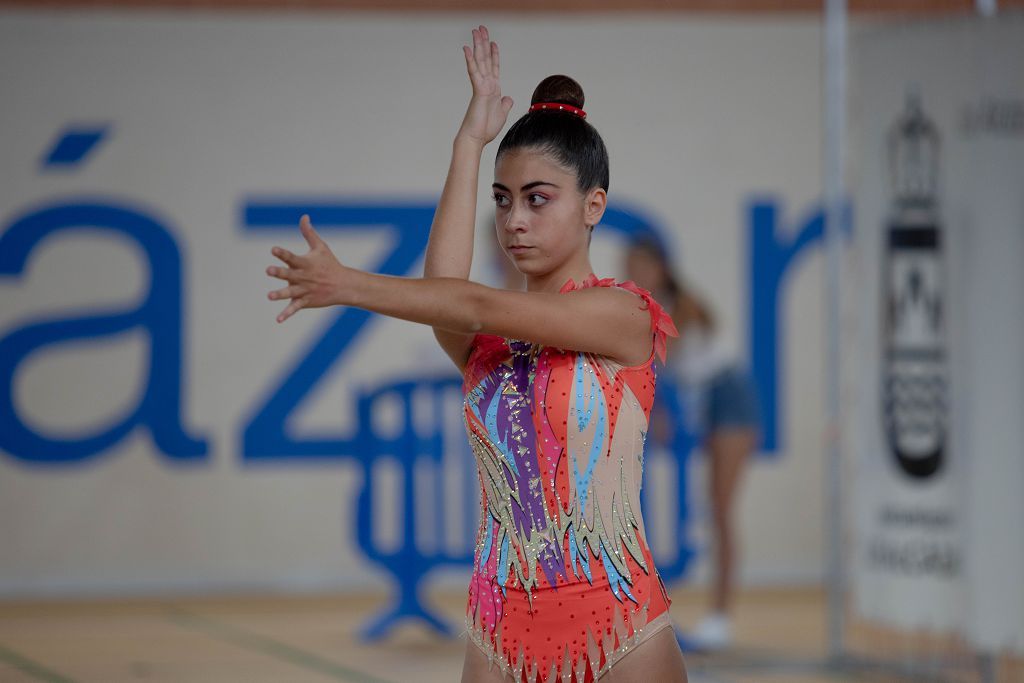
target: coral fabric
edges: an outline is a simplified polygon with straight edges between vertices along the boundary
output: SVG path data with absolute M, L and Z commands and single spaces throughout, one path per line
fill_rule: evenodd
M 642 366 L 625 366 L 601 356 L 478 334 L 464 373 L 465 419 L 482 486 L 482 511 L 467 609 L 469 635 L 502 670 L 522 681 L 592 681 L 642 638 L 645 626 L 669 607 L 646 541 L 639 500 L 644 447 L 656 381 L 653 361 L 656 355 L 664 360 L 666 336 L 678 334 L 670 318 L 646 291 L 631 283 L 591 277 L 579 284 L 569 279 L 562 293 L 590 287 L 618 287 L 638 295 L 651 315 L 652 354 Z

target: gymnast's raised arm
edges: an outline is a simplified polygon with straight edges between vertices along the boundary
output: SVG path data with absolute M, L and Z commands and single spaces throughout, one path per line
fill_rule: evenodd
M 497 44 L 491 40 L 485 26 L 473 30 L 473 46 L 463 46 L 467 70 L 472 87 L 472 96 L 462 124 L 454 141 L 452 157 L 446 182 L 434 216 L 425 257 L 424 276 L 468 279 L 473 253 L 479 169 L 483 148 L 495 138 L 504 126 L 513 103 L 510 97 L 502 96 L 499 79 L 499 53 Z M 473 335 L 444 329 L 434 326 L 434 333 L 439 343 L 461 371 L 467 359 Z
M 461 371 L 466 364 L 474 335 L 482 332 L 569 350 L 596 353 L 632 366 L 642 363 L 652 355 L 652 316 L 641 298 L 621 288 L 602 286 L 561 293 L 571 283 L 584 283 L 595 277 L 589 259 L 589 240 L 607 205 L 607 152 L 597 131 L 584 120 L 582 88 L 566 76 L 550 76 L 538 86 L 531 109 L 506 133 L 496 161 L 494 189 L 496 239 L 526 279 L 526 292 L 490 288 L 469 281 L 475 225 L 477 187 L 482 150 L 503 129 L 513 101 L 500 93 L 498 49 L 483 26 L 473 31 L 473 48 L 463 47 L 473 95 L 454 144 L 450 169 L 430 233 L 423 279 L 392 278 L 364 272 L 342 265 L 304 216 L 299 226 L 310 250 L 301 256 L 277 246 L 272 251 L 285 265 L 268 267 L 267 273 L 289 284 L 269 294 L 270 299 L 291 299 L 277 321 L 282 322 L 300 309 L 336 305 L 354 306 L 432 327 L 439 342 Z

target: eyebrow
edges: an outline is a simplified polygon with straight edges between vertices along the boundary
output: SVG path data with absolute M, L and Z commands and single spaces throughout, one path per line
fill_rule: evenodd
M 520 189 L 521 193 L 536 187 L 545 185 L 560 189 L 558 185 L 547 181 L 533 181 L 522 186 Z M 498 189 L 507 192 L 511 191 L 505 186 L 496 182 L 492 184 L 492 188 Z

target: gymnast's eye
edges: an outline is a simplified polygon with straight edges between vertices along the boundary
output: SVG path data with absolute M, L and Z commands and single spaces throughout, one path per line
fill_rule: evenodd
M 497 207 L 504 207 L 508 206 L 509 198 L 505 195 L 496 193 L 493 195 L 493 199 Z
M 531 206 L 541 206 L 545 204 L 549 201 L 547 197 L 543 195 L 535 193 L 531 193 L 528 198 L 529 202 Z

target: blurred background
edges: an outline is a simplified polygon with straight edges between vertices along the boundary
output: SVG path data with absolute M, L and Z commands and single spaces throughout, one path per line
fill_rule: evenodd
M 591 246 L 598 275 L 626 277 L 628 244 L 646 238 L 715 315 L 716 347 L 749 372 L 760 409 L 759 445 L 747 464 L 735 498 L 736 586 L 729 643 L 686 654 L 692 681 L 1024 681 L 1024 59 L 1024 1 L 905 0 L 821 3 L 804 0 L 684 0 L 504 2 L 369 0 L 0 1 L 0 681 L 458 681 L 464 645 L 461 630 L 478 503 L 476 473 L 462 427 L 460 381 L 428 329 L 352 310 L 306 312 L 278 327 L 265 273 L 272 244 L 301 250 L 297 219 L 306 212 L 345 263 L 393 275 L 419 276 L 431 218 L 470 91 L 460 48 L 482 22 L 502 48 L 502 87 L 522 116 L 534 86 L 548 74 L 568 73 L 584 86 L 588 119 L 603 135 L 611 157 L 610 209 Z M 706 436 L 688 416 L 689 393 L 678 386 L 679 408 L 662 407 L 668 426 L 649 441 L 643 513 L 682 636 L 707 612 L 715 566 Z M 493 145 L 482 165 L 474 280 L 498 284 L 488 192 Z M 659 381 L 679 379 L 670 363 Z

